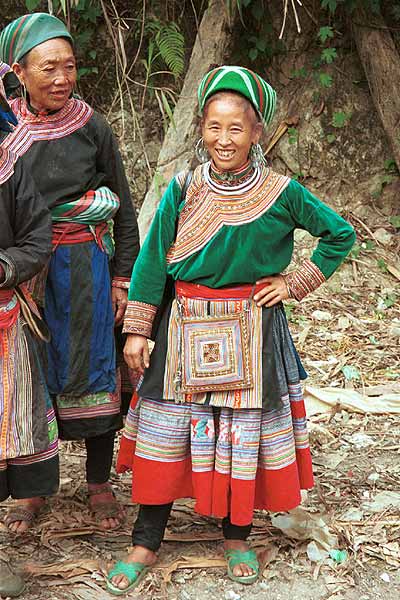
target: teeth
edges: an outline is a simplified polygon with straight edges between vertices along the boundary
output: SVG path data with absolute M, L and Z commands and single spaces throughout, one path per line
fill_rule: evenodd
M 218 154 L 222 157 L 229 157 L 233 155 L 234 153 L 234 151 L 230 151 L 218 150 Z

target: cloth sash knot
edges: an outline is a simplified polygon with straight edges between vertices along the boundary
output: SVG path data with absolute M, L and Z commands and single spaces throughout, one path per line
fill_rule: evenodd
M 51 209 L 53 224 L 53 246 L 57 247 L 58 245 L 80 243 L 94 239 L 98 245 L 110 258 L 114 255 L 115 245 L 113 234 L 113 218 L 120 207 L 120 201 L 117 195 L 106 186 L 102 186 L 96 190 L 88 190 L 81 198 L 57 206 Z

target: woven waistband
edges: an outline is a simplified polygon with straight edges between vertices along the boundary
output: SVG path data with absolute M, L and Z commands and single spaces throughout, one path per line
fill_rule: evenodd
M 93 241 L 93 235 L 87 225 L 78 224 L 69 222 L 61 223 L 53 224 L 53 233 L 52 242 L 53 246 L 76 244 L 91 241 Z
M 217 300 L 234 299 L 250 299 L 266 285 L 262 283 L 256 285 L 252 284 L 244 284 L 230 287 L 218 288 L 212 288 L 199 284 L 190 283 L 178 280 L 175 284 L 176 292 L 177 296 L 182 296 L 192 298 Z

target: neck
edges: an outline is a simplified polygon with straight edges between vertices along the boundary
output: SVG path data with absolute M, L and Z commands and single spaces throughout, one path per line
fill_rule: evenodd
M 210 173 L 212 177 L 218 181 L 223 181 L 234 182 L 241 179 L 252 171 L 253 167 L 249 159 L 245 164 L 231 171 L 225 171 L 218 169 L 215 164 L 211 161 L 210 169 Z

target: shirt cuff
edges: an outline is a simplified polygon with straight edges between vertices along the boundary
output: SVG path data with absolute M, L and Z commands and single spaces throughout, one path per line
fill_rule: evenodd
M 152 330 L 152 326 L 158 307 L 153 305 L 137 301 L 128 301 L 128 303 L 124 319 L 123 333 L 134 334 L 145 336 L 146 338 L 150 338 Z
M 112 287 L 125 289 L 129 289 L 130 285 L 130 280 L 129 278 L 119 277 L 113 277 L 112 282 Z
M 0 288 L 4 288 L 8 289 L 14 287 L 17 281 L 18 277 L 17 267 L 13 260 L 8 256 L 4 253 L 0 251 L 0 260 L 4 273 L 2 280 L 0 282 Z
M 303 299 L 308 293 L 312 292 L 325 282 L 326 278 L 317 266 L 312 261 L 307 259 L 301 265 L 298 269 L 285 275 L 284 276 L 288 289 L 290 297 L 299 301 Z

